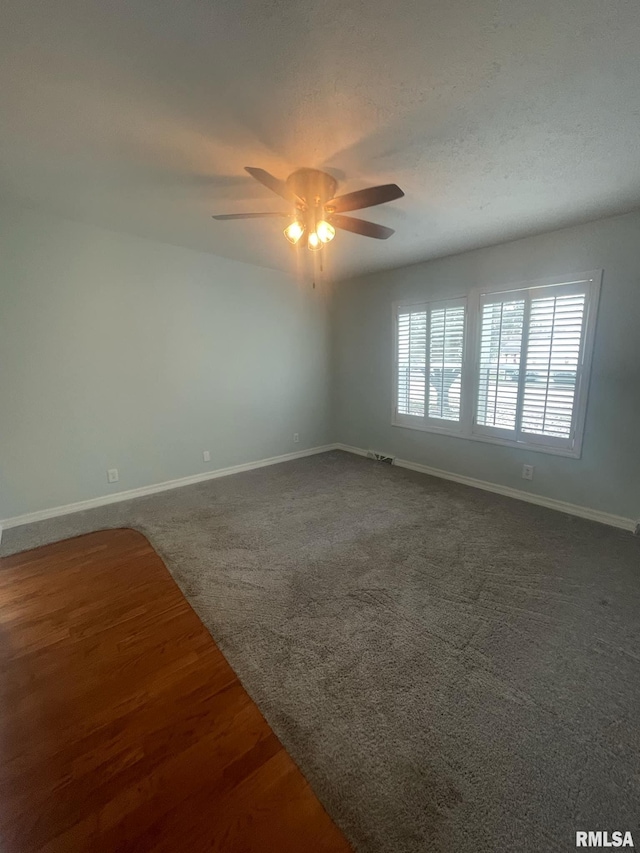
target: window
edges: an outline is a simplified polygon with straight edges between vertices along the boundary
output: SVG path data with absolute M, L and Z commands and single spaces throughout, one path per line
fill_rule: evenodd
M 514 429 L 516 421 L 519 369 L 521 353 L 524 316 L 524 299 L 508 299 L 504 301 L 490 302 L 482 307 L 478 392 L 476 423 L 483 426 L 505 430 Z
M 580 453 L 601 272 L 539 285 L 508 291 L 475 293 L 467 299 L 396 306 L 396 402 L 393 424 L 450 433 L 459 436 L 576 456 Z
M 426 331 L 427 321 L 427 311 L 420 308 L 398 314 L 398 374 L 397 378 L 398 392 L 398 414 L 424 418 L 425 412 Z
M 426 424 L 451 426 L 460 422 L 461 412 L 461 384 L 463 360 L 465 315 L 465 300 L 426 303 L 398 308 L 397 316 L 397 397 L 396 416 L 402 422 L 408 425 Z

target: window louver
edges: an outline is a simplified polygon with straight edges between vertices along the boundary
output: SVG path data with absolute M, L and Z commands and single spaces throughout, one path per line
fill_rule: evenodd
M 485 304 L 482 309 L 480 337 L 480 350 L 477 412 L 476 421 L 479 425 L 514 430 L 516 425 L 525 299 L 513 299 L 508 301 Z
M 419 418 L 422 423 L 459 422 L 461 411 L 461 385 L 464 347 L 465 305 L 463 299 L 449 302 L 424 303 L 399 310 L 397 316 L 397 415 L 406 416 L 411 424 L 417 423 Z
M 473 432 L 522 444 L 571 449 L 575 438 L 577 398 L 581 377 L 585 323 L 589 282 L 572 282 L 520 290 L 502 294 L 486 294 L 481 301 L 480 338 L 477 383 L 476 416 Z
M 425 413 L 427 314 L 425 310 L 398 314 L 397 340 L 398 351 L 397 402 L 397 410 L 399 414 L 423 417 Z
M 455 421 L 459 421 L 461 406 L 461 380 L 463 356 L 465 311 L 464 304 L 439 308 L 432 308 L 430 312 L 429 339 L 429 370 L 430 390 L 428 415 L 432 418 Z
M 521 428 L 523 432 L 568 439 L 572 431 L 574 405 L 579 368 L 585 303 L 585 293 L 532 299 L 531 305 Z

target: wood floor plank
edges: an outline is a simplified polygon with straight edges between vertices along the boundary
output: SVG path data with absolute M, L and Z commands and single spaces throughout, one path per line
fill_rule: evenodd
M 71 851 L 161 853 L 172 851 L 242 853 L 277 851 L 281 853 L 346 853 L 351 849 L 267 724 L 154 550 L 140 533 L 127 529 L 98 532 L 0 559 L 0 849 L 5 853 L 67 853 Z

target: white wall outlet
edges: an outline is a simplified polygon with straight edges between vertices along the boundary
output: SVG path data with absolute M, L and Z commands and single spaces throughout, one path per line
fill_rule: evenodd
M 113 483 L 118 482 L 119 478 L 118 468 L 112 469 L 107 469 L 107 477 L 108 483 Z
M 211 460 L 210 451 L 206 450 L 204 451 L 203 452 L 203 461 L 208 462 Z
M 294 443 L 298 443 L 299 441 L 299 435 L 298 433 L 294 433 L 293 436 L 293 441 Z
M 522 478 L 526 480 L 533 480 L 534 474 L 534 466 L 525 464 L 522 468 Z

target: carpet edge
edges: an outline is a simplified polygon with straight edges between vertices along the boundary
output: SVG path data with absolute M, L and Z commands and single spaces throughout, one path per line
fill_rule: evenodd
M 227 467 L 132 489 L 44 509 L 0 520 L 0 542 L 2 537 L 2 531 L 32 523 L 128 500 L 235 474 L 339 449 L 338 444 L 328 444 L 290 453 Z
M 555 499 L 486 481 L 435 468 L 407 460 L 396 458 L 394 462 L 395 466 L 415 471 L 505 496 L 544 507 L 589 520 L 598 522 L 634 533 L 638 530 L 639 522 L 633 519 L 615 515 L 591 508 L 573 504 Z M 367 456 L 367 450 L 344 444 L 337 444 L 334 448 L 360 456 Z

